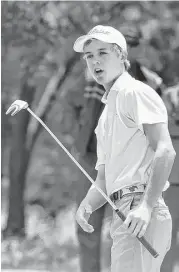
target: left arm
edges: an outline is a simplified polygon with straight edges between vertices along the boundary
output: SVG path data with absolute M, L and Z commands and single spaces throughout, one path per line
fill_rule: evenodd
M 142 124 L 145 135 L 147 138 L 150 145 L 154 152 L 150 176 L 148 181 L 147 186 L 140 203 L 137 207 L 131 210 L 128 214 L 124 224 L 130 233 L 135 235 L 139 237 L 143 236 L 145 232 L 150 221 L 151 217 L 152 210 L 156 203 L 158 199 L 162 194 L 163 189 L 165 184 L 169 177 L 174 161 L 175 157 L 175 153 L 169 133 L 168 128 L 168 120 L 167 111 L 161 98 L 157 95 L 155 91 L 148 86 L 142 83 L 139 85 L 130 92 L 128 92 L 128 96 L 126 96 L 126 115 L 138 126 Z
M 154 206 L 157 200 L 162 193 L 164 186 L 170 175 L 176 154 L 172 144 L 167 125 L 166 123 L 158 123 L 156 124 L 144 124 L 143 126 L 145 135 L 148 139 L 150 145 L 155 153 L 152 165 L 152 169 L 150 175 L 149 181 L 144 194 L 143 203 L 152 209 Z
M 165 184 L 169 177 L 174 161 L 176 154 L 172 144 L 167 125 L 166 123 L 158 123 L 154 124 L 143 124 L 144 132 L 148 140 L 150 145 L 155 153 L 152 164 L 152 168 L 148 184 L 145 191 L 144 196 L 139 206 L 129 212 L 125 221 L 124 224 L 130 233 L 136 236 L 141 237 L 143 236 L 146 230 L 151 218 L 151 213 L 154 206 L 159 197 L 162 193 Z

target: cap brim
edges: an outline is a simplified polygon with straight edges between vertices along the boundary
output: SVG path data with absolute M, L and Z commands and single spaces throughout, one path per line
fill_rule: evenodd
M 113 43 L 114 41 L 109 40 L 108 37 L 107 37 L 101 33 L 100 34 L 94 33 L 96 34 L 88 35 L 84 35 L 79 37 L 75 42 L 73 47 L 74 51 L 81 53 L 85 52 L 84 51 L 83 48 L 84 50 L 84 45 L 87 41 L 91 39 L 95 39 L 105 42 L 109 43 Z

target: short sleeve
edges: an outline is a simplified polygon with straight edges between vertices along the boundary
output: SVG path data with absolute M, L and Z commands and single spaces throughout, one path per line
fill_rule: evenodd
M 125 110 L 127 117 L 135 123 L 135 125 L 139 126 L 143 124 L 144 124 L 167 123 L 168 121 L 167 111 L 165 106 L 162 100 L 158 94 L 153 89 L 148 86 L 144 84 L 141 85 L 142 88 L 138 88 L 137 90 L 130 91 L 126 96 Z
M 102 133 L 102 130 L 100 130 L 99 125 L 99 123 L 95 130 L 97 141 L 97 160 L 96 164 L 95 169 L 98 170 L 99 166 L 103 164 L 105 164 L 105 156 L 104 141 Z

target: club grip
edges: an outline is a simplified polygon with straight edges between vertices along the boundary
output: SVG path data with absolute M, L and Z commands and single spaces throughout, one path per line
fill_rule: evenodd
M 144 237 L 144 236 L 140 238 L 138 237 L 136 237 L 143 245 L 150 253 L 154 258 L 157 258 L 159 255 L 156 251 L 149 243 Z M 120 217 L 122 221 L 125 221 L 126 217 L 124 215 L 121 211 L 118 210 L 120 209 L 115 209 L 115 211 L 119 217 Z

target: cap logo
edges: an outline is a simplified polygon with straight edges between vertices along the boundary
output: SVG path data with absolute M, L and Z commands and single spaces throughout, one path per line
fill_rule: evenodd
M 106 35 L 110 34 L 110 32 L 106 30 L 105 30 L 102 28 L 95 28 L 97 29 L 92 29 L 88 34 L 88 35 L 97 34 L 95 33 L 100 34 L 108 34 Z

